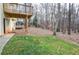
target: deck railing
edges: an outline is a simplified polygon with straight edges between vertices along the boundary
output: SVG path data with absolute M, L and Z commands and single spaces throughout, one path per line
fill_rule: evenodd
M 31 4 L 30 3 L 28 4 L 23 4 L 11 3 L 4 3 L 3 8 L 4 6 L 4 11 L 12 13 L 16 13 L 25 14 L 32 14 L 33 11 L 32 10 L 33 8 Z

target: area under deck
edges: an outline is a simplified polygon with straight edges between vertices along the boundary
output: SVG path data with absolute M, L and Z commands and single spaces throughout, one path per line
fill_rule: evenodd
M 32 8 L 34 8 L 30 5 L 25 5 L 13 3 L 11 4 L 12 3 L 8 4 L 10 3 L 5 3 L 3 4 L 4 8 L 4 14 L 5 18 L 20 18 L 25 19 L 25 24 L 24 27 L 26 32 L 28 27 L 28 22 L 27 21 L 32 15 Z

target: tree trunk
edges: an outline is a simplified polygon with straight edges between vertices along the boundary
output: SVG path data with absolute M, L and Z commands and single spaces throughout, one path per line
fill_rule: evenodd
M 71 3 L 69 3 L 69 13 L 68 17 L 69 15 L 68 24 L 68 33 L 70 36 L 71 32 Z

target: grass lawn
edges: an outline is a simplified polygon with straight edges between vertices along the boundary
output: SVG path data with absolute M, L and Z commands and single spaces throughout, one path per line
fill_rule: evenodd
M 15 36 L 13 37 L 12 37 L 10 41 L 6 44 L 2 52 L 3 55 L 9 54 L 10 55 L 52 55 L 50 54 L 59 55 L 64 55 L 69 54 L 67 55 L 72 54 L 79 54 L 79 46 L 77 46 L 73 44 L 66 42 L 54 36 Z

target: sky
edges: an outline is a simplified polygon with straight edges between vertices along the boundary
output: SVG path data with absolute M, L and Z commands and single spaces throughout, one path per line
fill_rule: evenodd
M 26 3 L 24 2 L 29 3 L 79 3 L 79 0 L 0 0 L 0 3 L 16 3 L 14 2 L 19 3 Z

